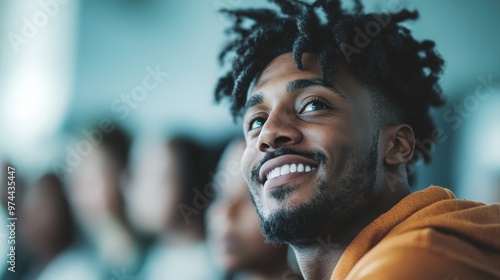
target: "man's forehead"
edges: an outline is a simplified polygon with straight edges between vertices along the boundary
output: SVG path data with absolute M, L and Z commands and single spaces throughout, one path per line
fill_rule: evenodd
M 261 73 L 251 84 L 248 91 L 247 99 L 259 88 L 270 81 L 280 78 L 289 77 L 293 76 L 295 74 L 303 74 L 308 71 L 311 77 L 320 77 L 320 67 L 318 61 L 318 54 L 306 53 L 302 54 L 302 59 L 303 69 L 301 70 L 297 69 L 293 59 L 293 53 L 285 53 L 278 56 L 271 61 L 264 69 Z

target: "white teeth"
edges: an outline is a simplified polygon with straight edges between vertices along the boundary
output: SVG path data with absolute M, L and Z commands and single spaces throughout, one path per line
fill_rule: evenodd
M 277 167 L 272 170 L 267 174 L 266 175 L 266 179 L 269 180 L 279 176 L 297 172 L 309 172 L 316 169 L 315 167 L 312 167 L 308 165 L 304 165 L 300 163 L 301 164 L 286 164 L 282 166 L 278 167 Z
M 299 164 L 298 167 L 297 171 L 299 172 L 303 172 L 304 170 L 304 165 L 303 164 Z
M 290 167 L 287 163 L 286 165 L 282 166 L 281 170 L 280 175 L 285 175 L 289 173 L 290 171 Z
M 280 175 L 280 170 L 279 168 L 275 168 L 272 173 L 271 176 L 272 178 L 276 177 Z

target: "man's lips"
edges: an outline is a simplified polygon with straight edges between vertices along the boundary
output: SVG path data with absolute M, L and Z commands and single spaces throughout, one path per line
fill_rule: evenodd
M 298 155 L 287 154 L 269 160 L 264 163 L 261 167 L 259 171 L 259 177 L 260 181 L 264 184 L 268 180 L 276 178 L 280 176 L 285 175 L 292 173 L 306 173 L 311 171 L 318 167 L 318 163 L 311 159 L 303 157 Z

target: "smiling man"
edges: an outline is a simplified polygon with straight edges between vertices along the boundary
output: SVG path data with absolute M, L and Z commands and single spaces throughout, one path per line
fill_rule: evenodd
M 230 58 L 231 69 L 219 82 L 216 91 L 216 100 L 230 99 L 233 118 L 241 120 L 247 145 L 242 160 L 242 169 L 261 221 L 261 230 L 268 242 L 289 244 L 294 249 L 304 277 L 310 279 L 500 279 L 500 206 L 457 200 L 449 190 L 433 186 L 419 192 L 411 193 L 409 179 L 413 172 L 412 164 L 418 160 L 430 161 L 429 149 L 415 150 L 416 142 L 428 143 L 435 139 L 437 131 L 429 114 L 430 108 L 444 104 L 438 82 L 444 62 L 435 51 L 433 41 L 416 41 L 400 22 L 417 17 L 417 13 L 405 10 L 392 14 L 363 13 L 363 7 L 357 0 L 352 11 L 343 10 L 339 1 L 326 0 L 309 3 L 298 1 L 274 0 L 280 10 L 264 9 L 225 10 L 235 21 L 229 32 L 233 37 L 220 56 L 222 62 Z

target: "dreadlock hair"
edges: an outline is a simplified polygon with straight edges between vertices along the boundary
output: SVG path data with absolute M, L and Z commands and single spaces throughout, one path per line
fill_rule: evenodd
M 429 114 L 430 107 L 438 107 L 444 105 L 438 80 L 443 68 L 444 60 L 436 53 L 434 42 L 428 40 L 418 41 L 413 38 L 409 29 L 401 25 L 401 22 L 418 18 L 418 12 L 404 9 L 393 13 L 363 13 L 363 6 L 359 0 L 354 0 L 354 10 L 342 9 L 340 0 L 319 0 L 312 3 L 289 0 L 268 0 L 276 5 L 280 9 L 248 9 L 220 10 L 233 19 L 233 25 L 225 31 L 232 38 L 223 49 L 219 56 L 219 61 L 222 65 L 229 60 L 231 67 L 225 76 L 221 77 L 215 89 L 215 98 L 217 102 L 227 98 L 231 104 L 230 110 L 235 121 L 240 117 L 247 98 L 249 87 L 271 60 L 284 53 L 291 52 L 297 69 L 302 70 L 302 55 L 306 52 L 318 54 L 318 62 L 323 80 L 331 80 L 332 75 L 337 71 L 338 62 L 342 60 L 347 63 L 349 69 L 363 81 L 370 90 L 370 97 L 377 125 L 405 123 L 411 126 L 417 140 L 430 139 L 435 126 Z M 364 29 L 369 34 L 376 34 L 360 46 L 358 33 Z M 426 163 L 430 161 L 430 154 L 414 152 L 413 161 L 423 158 Z

